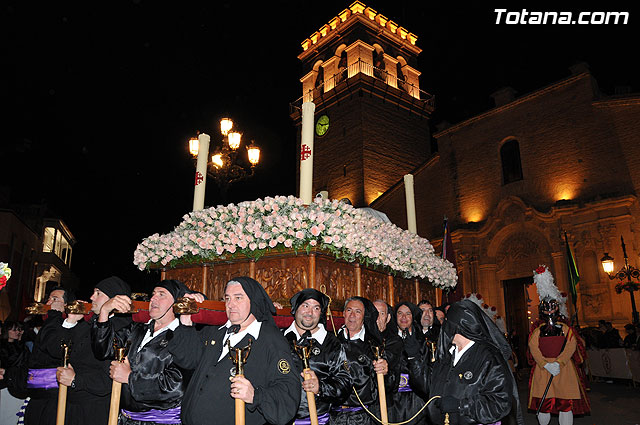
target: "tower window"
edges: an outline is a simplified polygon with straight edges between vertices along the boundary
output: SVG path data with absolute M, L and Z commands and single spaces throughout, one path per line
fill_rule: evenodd
M 346 79 L 348 74 L 347 73 L 347 53 L 344 49 L 341 54 L 340 59 L 338 66 L 338 73 L 336 77 L 336 83 L 337 83 Z
M 524 179 L 523 178 L 519 148 L 518 140 L 510 140 L 504 143 L 500 149 L 500 153 L 503 173 L 503 184 L 507 184 Z
M 323 85 L 324 81 L 324 69 L 321 64 L 318 68 L 315 83 L 315 87 L 317 88 Z
M 386 73 L 385 69 L 384 52 L 381 50 L 374 50 L 373 54 L 374 68 L 374 76 L 381 80 L 386 81 L 385 75 Z
M 407 89 L 406 78 L 402 70 L 402 66 L 400 62 L 398 62 L 396 66 L 396 69 L 398 86 L 401 90 L 408 91 Z

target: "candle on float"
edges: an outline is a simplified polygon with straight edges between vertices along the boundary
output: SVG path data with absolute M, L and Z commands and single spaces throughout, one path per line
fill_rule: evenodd
M 409 231 L 415 234 L 417 233 L 416 214 L 415 206 L 414 185 L 414 179 L 412 174 L 405 174 L 404 177 L 405 194 L 406 202 L 407 224 Z
M 209 152 L 210 136 L 202 132 L 198 137 L 199 143 L 195 179 L 195 184 L 193 206 L 193 211 L 198 211 L 204 209 L 204 203 L 206 183 L 208 158 Z
M 309 205 L 313 202 L 312 194 L 313 172 L 313 154 L 314 132 L 314 120 L 315 104 L 312 102 L 304 102 L 302 105 L 302 123 L 301 136 L 300 159 L 300 187 L 299 196 L 305 205 Z

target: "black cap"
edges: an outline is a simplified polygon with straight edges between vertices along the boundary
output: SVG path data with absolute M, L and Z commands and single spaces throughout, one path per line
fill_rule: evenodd
M 326 315 L 329 303 L 329 297 L 321 292 L 315 289 L 311 288 L 307 288 L 302 290 L 297 293 L 290 299 L 291 307 L 291 313 L 294 317 L 298 307 L 304 302 L 309 299 L 313 299 L 319 302 L 321 308 L 321 312 L 320 323 L 326 324 Z
M 107 278 L 100 281 L 95 287 L 105 294 L 110 298 L 112 298 L 117 295 L 123 295 L 130 296 L 131 292 L 131 288 L 125 281 L 120 278 L 116 276 L 112 276 Z
M 182 297 L 186 294 L 193 292 L 182 282 L 177 280 L 164 280 L 153 286 L 156 288 L 161 287 L 167 290 L 173 297 L 175 302 L 181 297 Z

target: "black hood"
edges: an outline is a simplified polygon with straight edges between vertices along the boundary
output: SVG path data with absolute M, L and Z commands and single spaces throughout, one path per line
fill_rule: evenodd
M 518 386 L 509 368 L 507 360 L 512 356 L 512 350 L 505 337 L 492 320 L 478 305 L 471 301 L 466 299 L 452 304 L 447 311 L 440 335 L 437 350 L 438 361 L 451 361 L 449 351 L 454 335 L 459 334 L 470 340 L 487 344 L 497 349 L 504 359 L 504 366 L 508 371 L 508 375 L 511 381 L 517 419 L 518 424 L 524 424 L 517 390 Z
M 462 300 L 451 305 L 446 313 L 445 320 L 443 324 L 438 347 L 438 354 L 441 358 L 449 354 L 448 351 L 451 346 L 453 337 L 457 333 L 473 341 L 488 343 L 497 349 L 506 361 L 511 357 L 512 351 L 510 346 L 505 337 L 488 315 L 482 311 L 478 305 L 469 300 Z
M 397 313 L 398 309 L 402 306 L 407 306 L 412 314 L 412 332 L 414 335 L 418 332 L 421 332 L 422 327 L 421 326 L 421 322 L 422 310 L 416 305 L 408 301 L 404 301 L 395 306 L 394 311 L 394 316 L 395 314 L 394 320 L 397 325 Z M 399 326 L 396 327 L 399 329 Z
M 259 322 L 269 322 L 275 325 L 273 317 L 276 313 L 276 311 L 272 301 L 260 283 L 250 277 L 244 276 L 232 278 L 227 284 L 230 282 L 235 282 L 240 283 L 244 291 L 250 299 L 251 304 L 250 311 Z
M 363 303 L 365 311 L 364 316 L 365 339 L 369 339 L 374 345 L 381 346 L 383 342 L 383 337 L 377 326 L 378 311 L 373 302 L 368 299 L 359 296 L 355 296 L 350 299 L 358 301 Z

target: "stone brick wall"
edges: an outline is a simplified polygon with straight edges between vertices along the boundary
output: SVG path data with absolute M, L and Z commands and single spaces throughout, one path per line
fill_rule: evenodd
M 637 193 L 640 182 L 640 145 L 638 138 L 640 131 L 640 105 L 612 107 L 594 106 L 592 77 L 588 74 L 582 74 L 546 88 L 437 134 L 440 158 L 416 172 L 416 201 L 419 234 L 429 238 L 440 238 L 442 215 L 448 215 L 453 228 L 487 220 L 500 201 L 510 196 L 517 196 L 540 211 L 548 211 L 558 200 L 587 201 L 606 197 Z M 523 180 L 503 185 L 500 149 L 503 142 L 513 138 L 519 143 Z M 378 208 L 406 225 L 406 219 L 400 217 L 404 215 L 404 189 L 400 187 L 374 203 L 374 208 Z

